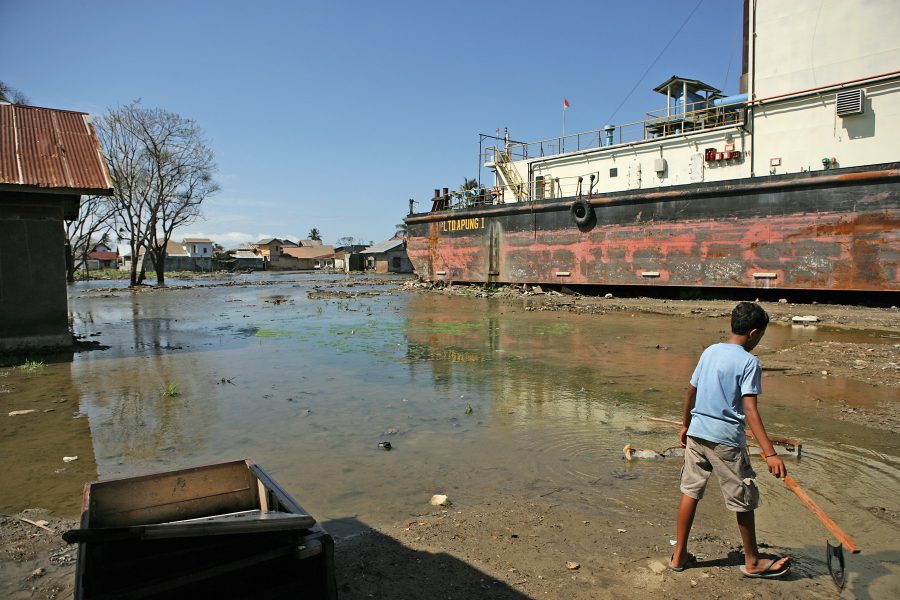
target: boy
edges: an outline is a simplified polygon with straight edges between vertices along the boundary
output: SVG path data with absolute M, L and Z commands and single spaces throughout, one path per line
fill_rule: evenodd
M 744 548 L 745 564 L 740 568 L 745 577 L 774 578 L 785 576 L 790 570 L 790 557 L 761 556 L 756 543 L 754 511 L 758 504 L 759 495 L 746 446 L 744 424 L 746 420 L 764 453 L 769 472 L 782 479 L 787 473 L 783 460 L 779 457 L 767 435 L 757 408 L 757 397 L 761 390 L 761 365 L 751 353 L 765 333 L 769 318 L 761 306 L 750 302 L 741 302 L 734 308 L 731 318 L 731 335 L 725 343 L 713 344 L 704 351 L 691 378 L 684 405 L 683 425 L 679 441 L 685 452 L 680 488 L 682 494 L 677 519 L 677 543 L 669 565 L 674 571 L 682 571 L 692 557 L 687 551 L 687 542 L 699 500 L 702 496 L 710 474 L 715 473 L 725 498 L 727 508 L 735 512 Z

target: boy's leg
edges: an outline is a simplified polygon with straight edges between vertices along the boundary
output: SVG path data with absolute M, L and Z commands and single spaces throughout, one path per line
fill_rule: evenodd
M 758 551 L 755 529 L 755 513 L 753 510 L 744 512 L 736 512 L 738 525 L 742 540 L 745 558 L 745 568 L 748 573 L 758 573 L 764 571 L 775 556 L 761 556 Z M 790 562 L 790 557 L 783 557 L 770 567 L 769 566 L 768 571 L 773 572 L 778 572 L 787 567 Z
M 677 517 L 677 527 L 676 544 L 671 563 L 672 567 L 683 567 L 688 561 L 687 543 L 699 500 L 686 495 L 682 494 Z

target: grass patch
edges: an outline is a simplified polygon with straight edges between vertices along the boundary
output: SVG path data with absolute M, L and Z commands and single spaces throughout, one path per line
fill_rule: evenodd
M 274 338 L 287 337 L 291 334 L 288 332 L 283 330 L 269 329 L 258 329 L 255 334 L 255 337 L 264 338 Z
M 34 372 L 42 370 L 45 366 L 45 363 L 43 361 L 33 360 L 27 360 L 22 364 L 17 367 L 23 371 L 30 372 Z
M 179 395 L 178 386 L 176 382 L 167 382 L 164 387 L 162 391 L 162 396 L 167 397 L 175 397 Z

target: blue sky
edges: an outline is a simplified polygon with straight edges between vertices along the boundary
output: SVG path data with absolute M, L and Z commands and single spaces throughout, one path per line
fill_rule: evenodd
M 433 188 L 459 186 L 464 177 L 478 177 L 478 134 L 508 127 L 515 140 L 536 140 L 561 135 L 563 97 L 568 98 L 567 133 L 602 128 L 694 7 L 695 0 L 681 3 L 641 0 L 625 2 L 373 1 L 316 2 L 148 1 L 0 0 L 0 79 L 25 93 L 34 105 L 97 113 L 138 98 L 147 106 L 164 108 L 198 121 L 216 154 L 221 191 L 204 206 L 205 218 L 180 233 L 208 236 L 228 247 L 263 236 L 302 238 L 315 226 L 328 244 L 344 236 L 377 241 L 390 237 L 408 209 L 408 197 L 420 201 L 419 210 L 428 210 Z M 674 74 L 702 80 L 729 93 L 737 93 L 741 64 L 742 0 L 706 0 L 611 122 L 628 123 L 665 104 L 652 88 Z

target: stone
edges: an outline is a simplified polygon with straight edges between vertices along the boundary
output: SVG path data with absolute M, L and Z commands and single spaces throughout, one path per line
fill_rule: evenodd
M 568 561 L 565 563 L 566 569 L 571 570 L 576 570 L 580 568 L 580 564 L 576 562 L 572 561 Z
M 450 506 L 451 502 L 446 495 L 440 494 L 436 494 L 431 497 L 430 504 L 434 506 Z
M 610 299 L 614 298 L 614 295 L 612 293 L 608 293 L 603 297 L 606 299 Z
M 784 298 L 780 299 L 778 301 L 779 304 L 787 304 L 788 302 L 788 300 Z

